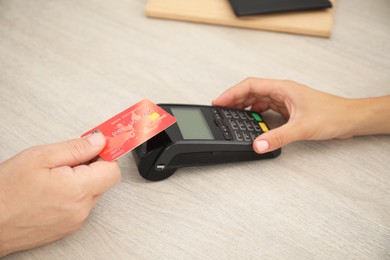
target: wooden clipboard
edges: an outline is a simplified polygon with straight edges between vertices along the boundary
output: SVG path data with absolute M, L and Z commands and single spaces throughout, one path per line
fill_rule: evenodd
M 335 4 L 335 0 L 331 0 L 333 7 L 328 9 L 322 10 L 282 13 L 241 17 L 236 17 L 228 1 L 229 0 L 148 0 L 145 10 L 146 16 L 150 17 L 211 24 L 272 31 L 323 37 L 330 37 L 332 32 Z

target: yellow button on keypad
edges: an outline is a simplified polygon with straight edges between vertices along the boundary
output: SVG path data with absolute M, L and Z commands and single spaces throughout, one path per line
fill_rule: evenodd
M 259 122 L 259 126 L 260 126 L 263 132 L 265 132 L 269 131 L 269 130 L 265 123 L 261 122 Z

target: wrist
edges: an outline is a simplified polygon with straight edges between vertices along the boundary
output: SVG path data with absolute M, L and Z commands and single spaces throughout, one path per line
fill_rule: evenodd
M 359 99 L 352 98 L 350 99 L 346 99 L 345 104 L 343 116 L 343 120 L 345 127 L 346 131 L 342 137 L 351 137 L 359 135 L 364 131 L 366 119 L 370 117 L 368 109 L 369 105 L 369 100 L 365 98 Z

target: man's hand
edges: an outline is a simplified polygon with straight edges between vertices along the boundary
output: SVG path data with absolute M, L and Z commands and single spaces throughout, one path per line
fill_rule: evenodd
M 93 160 L 105 146 L 105 137 L 100 133 L 96 133 L 87 137 L 55 144 L 32 147 L 0 164 L 0 256 L 14 252 L 39 246 L 61 238 L 78 229 L 88 216 L 96 202 L 105 191 L 119 182 L 120 178 L 120 170 L 116 162 L 107 162 L 100 160 L 88 163 Z

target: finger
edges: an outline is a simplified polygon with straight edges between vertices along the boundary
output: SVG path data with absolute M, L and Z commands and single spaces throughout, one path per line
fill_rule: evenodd
M 102 133 L 98 132 L 86 137 L 49 145 L 41 146 L 39 152 L 40 156 L 45 163 L 47 167 L 52 168 L 62 166 L 73 166 L 81 164 L 89 161 L 96 157 L 105 146 L 106 140 Z
M 120 181 L 121 177 L 120 169 L 118 164 L 116 161 L 112 162 L 101 161 L 97 161 L 87 165 L 83 165 L 77 166 L 73 168 L 75 175 L 79 178 L 84 182 L 84 186 L 90 191 L 92 195 L 99 195 L 103 193 L 110 188 L 116 185 Z
M 247 99 L 254 96 L 269 96 L 280 84 L 279 80 L 266 79 L 256 78 L 247 78 L 236 85 L 230 88 L 223 93 L 212 102 L 213 105 L 226 106 L 231 106 L 238 107 L 241 105 L 245 104 L 245 100 L 249 100 Z
M 101 197 L 103 195 L 101 194 L 97 195 L 95 195 L 92 200 L 92 208 L 95 207 L 95 206 Z
M 300 130 L 291 123 L 286 124 L 276 128 L 262 134 L 255 140 L 253 144 L 253 148 L 256 153 L 262 154 L 268 152 L 273 151 L 286 145 L 292 142 L 297 141 L 301 139 Z

